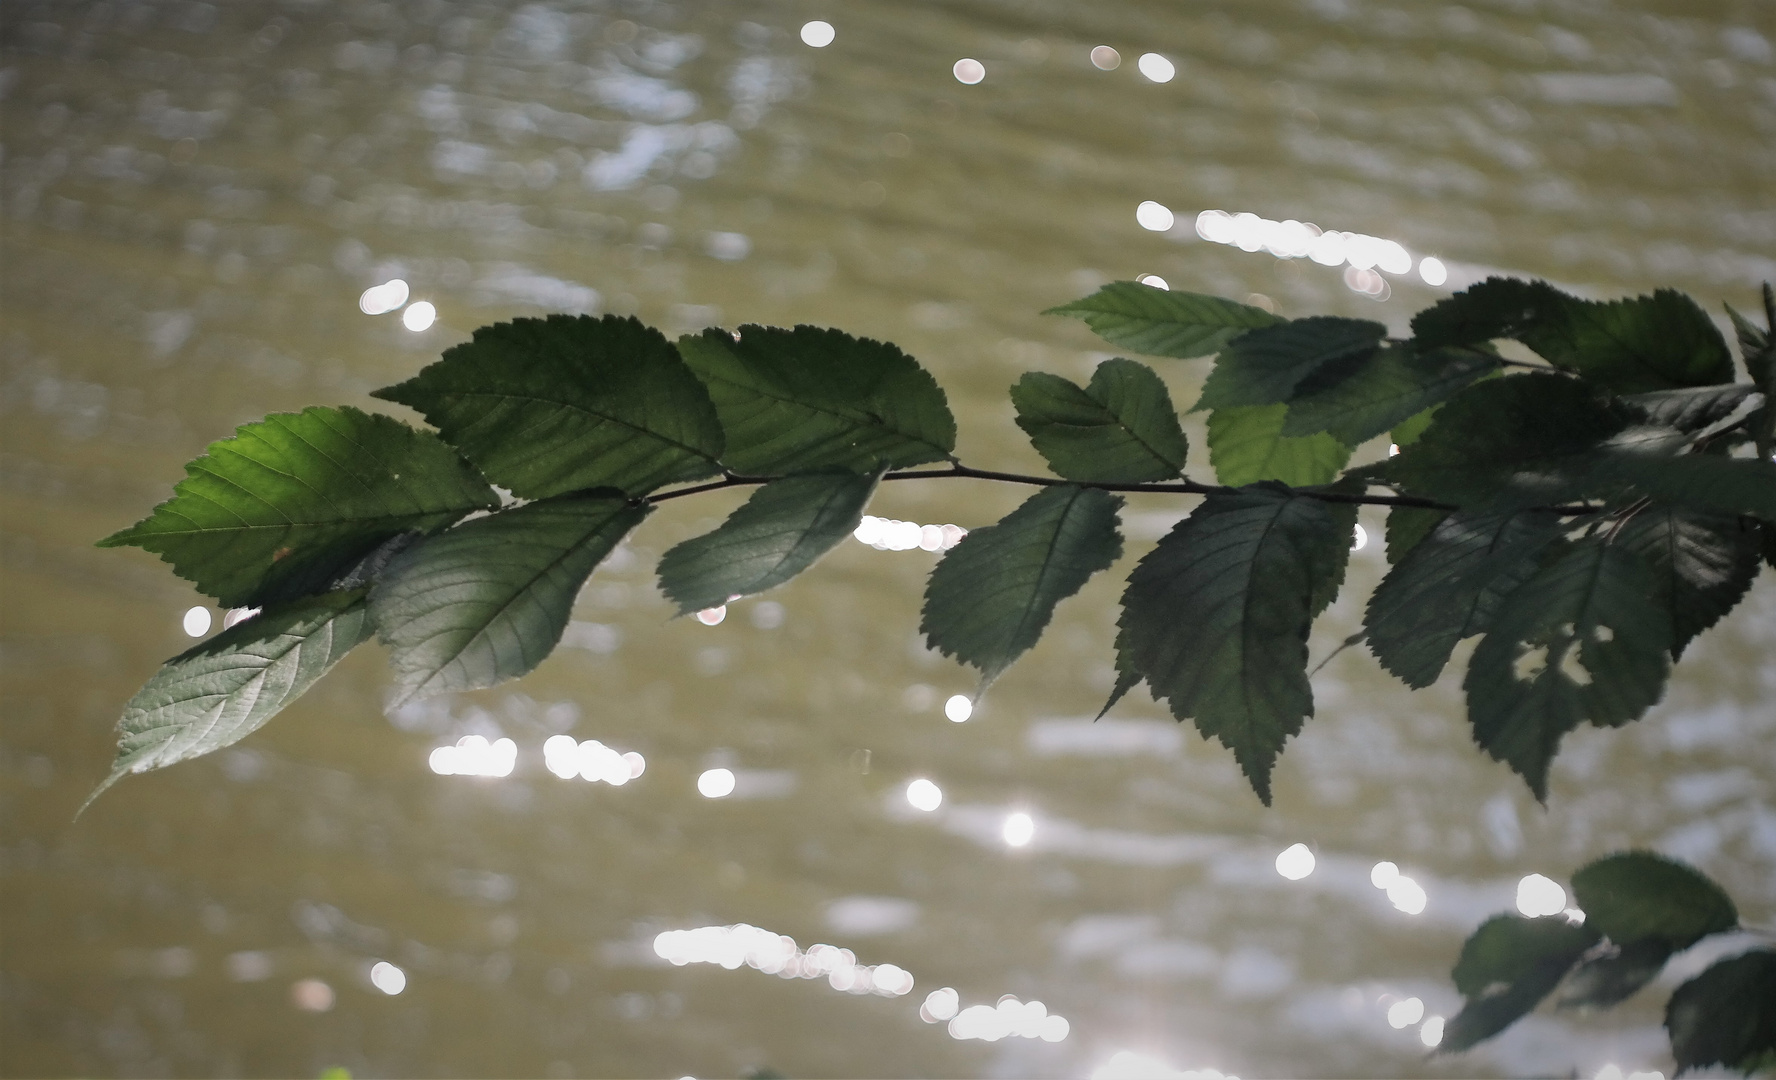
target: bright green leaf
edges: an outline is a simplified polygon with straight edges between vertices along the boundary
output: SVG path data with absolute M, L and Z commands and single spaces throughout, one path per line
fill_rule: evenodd
M 1321 316 L 1288 321 L 1244 333 L 1224 347 L 1205 383 L 1198 409 L 1267 405 L 1291 401 L 1298 385 L 1328 367 L 1356 365 L 1375 350 L 1386 333 L 1385 325 L 1368 320 Z
M 791 580 L 855 530 L 878 481 L 878 475 L 833 471 L 787 477 L 763 485 L 717 529 L 669 549 L 659 564 L 660 588 L 682 614 L 726 604 L 731 599 L 761 592 Z
M 719 328 L 679 339 L 684 359 L 707 387 L 726 434 L 725 466 L 742 474 L 763 475 L 838 467 L 862 473 L 947 459 L 954 448 L 956 428 L 942 389 L 917 362 L 893 345 L 806 325 L 790 330 L 749 325 L 741 327 L 738 338 Z
M 224 748 L 251 734 L 308 689 L 345 654 L 370 635 L 362 589 L 326 593 L 270 607 L 166 662 L 126 705 L 118 725 L 120 746 L 111 773 L 86 801 L 88 805 L 123 775 L 161 768 Z
M 1683 510 L 1654 504 L 1634 513 L 1617 533 L 1617 542 L 1640 556 L 1653 571 L 1659 589 L 1649 599 L 1655 608 L 1669 613 L 1672 623 L 1672 659 L 1679 659 L 1688 642 L 1721 619 L 1742 599 L 1759 570 L 1760 535 L 1757 528 L 1735 516 Z
M 390 563 L 370 595 L 370 613 L 379 638 L 390 648 L 399 704 L 416 696 L 481 688 L 528 673 L 550 654 L 560 639 L 581 586 L 594 567 L 651 509 L 612 492 L 557 497 L 477 519 L 408 549 Z
M 1559 560 L 1539 571 L 1498 605 L 1491 628 L 1473 654 L 1465 684 L 1475 740 L 1495 758 L 1506 762 L 1526 780 L 1538 799 L 1546 798 L 1548 767 L 1562 736 L 1585 720 L 1599 726 L 1616 726 L 1637 718 L 1661 697 L 1670 666 L 1671 619 L 1647 603 L 1659 587 L 1652 571 L 1639 557 L 1621 545 L 1589 539 L 1574 544 Z
M 433 434 L 415 430 L 391 418 L 354 409 L 313 407 L 296 414 L 275 414 L 238 428 L 234 437 L 211 444 L 206 455 L 186 465 L 187 476 L 148 518 L 99 542 L 99 547 L 134 545 L 160 555 L 179 574 L 228 607 L 260 606 L 322 590 L 357 560 L 400 532 L 435 532 L 471 512 L 498 506 L 498 498 L 467 463 Z
M 1119 648 L 1127 657 L 1129 670 L 1140 674 L 1179 720 L 1194 719 L 1200 732 L 1230 747 L 1262 801 L 1270 802 L 1269 775 L 1280 749 L 1314 710 L 1306 673 L 1308 624 L 1328 593 L 1328 585 L 1341 579 L 1349 552 L 1352 515 L 1348 508 L 1293 494 L 1275 485 L 1256 485 L 1233 494 L 1209 496 L 1142 560 L 1130 577 L 1119 622 Z
M 1453 982 L 1466 999 L 1463 1010 L 1446 1025 L 1439 1051 L 1445 1053 L 1464 1050 L 1496 1034 L 1536 1007 L 1559 983 L 1565 974 L 1599 938 L 1599 933 L 1588 925 L 1572 925 L 1561 915 L 1533 918 L 1502 914 L 1486 921 L 1469 937 L 1452 972 Z
M 1477 351 L 1452 349 L 1421 353 L 1405 346 L 1392 346 L 1370 352 L 1346 378 L 1322 387 L 1312 377 L 1304 382 L 1290 401 L 1282 432 L 1288 436 L 1301 436 L 1323 431 L 1354 447 L 1420 415 L 1479 379 L 1500 369 L 1498 358 Z
M 408 405 L 419 411 L 494 482 L 525 498 L 540 498 L 597 487 L 614 487 L 637 496 L 669 483 L 715 475 L 723 446 L 722 430 L 704 388 L 662 334 L 631 317 L 551 315 L 545 319 L 523 318 L 482 328 L 410 380 L 375 392 L 375 396 Z
M 921 628 L 931 647 L 979 669 L 987 685 L 1039 639 L 1059 601 L 1077 592 L 1093 574 L 1110 566 L 1122 552 L 1116 517 L 1124 500 L 1097 489 L 1058 484 L 1037 493 L 995 525 L 973 530 L 934 567 L 927 585 Z
M 1734 903 L 1718 884 L 1687 865 L 1643 850 L 1608 855 L 1579 870 L 1572 879 L 1575 900 L 1590 925 L 1619 945 L 1653 939 L 1666 943 L 1673 951 L 1684 949 L 1708 935 L 1734 929 L 1740 920 Z
M 1288 407 L 1280 405 L 1215 409 L 1208 420 L 1208 439 L 1211 462 L 1222 485 L 1241 486 L 1271 479 L 1294 487 L 1326 484 L 1336 477 L 1352 455 L 1352 447 L 1325 433 L 1296 438 L 1281 435 Z
M 1280 322 L 1279 318 L 1259 308 L 1208 295 L 1158 289 L 1140 283 L 1124 281 L 1107 284 L 1092 296 L 1047 310 L 1046 314 L 1059 314 L 1082 319 L 1094 332 L 1113 344 L 1148 355 L 1187 358 L 1210 355 L 1220 350 L 1230 339 L 1246 331 Z
M 1667 942 L 1656 939 L 1647 939 L 1620 946 L 1610 942 L 1600 951 L 1594 950 L 1573 969 L 1562 985 L 1557 1002 L 1559 1008 L 1606 1008 L 1625 1000 L 1659 975 L 1673 951 Z
M 1408 552 L 1421 543 L 1450 512 L 1443 510 L 1405 506 L 1396 506 L 1389 511 L 1386 524 L 1385 544 L 1387 561 L 1391 565 L 1396 565 L 1402 561 Z
M 1718 1064 L 1747 1074 L 1776 1065 L 1776 950 L 1757 949 L 1720 961 L 1674 991 L 1667 1006 L 1665 1024 L 1680 1072 Z
M 1141 483 L 1177 478 L 1183 467 L 1188 447 L 1165 385 L 1149 367 L 1118 357 L 1099 364 L 1086 389 L 1058 376 L 1029 371 L 1010 389 L 1018 423 L 1056 474 L 1071 480 L 1106 483 Z

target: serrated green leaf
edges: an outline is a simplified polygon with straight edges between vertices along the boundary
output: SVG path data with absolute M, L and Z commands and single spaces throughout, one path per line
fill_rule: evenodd
M 529 672 L 548 656 L 560 639 L 581 586 L 598 562 L 651 511 L 651 507 L 631 501 L 612 490 L 583 495 L 560 496 L 477 519 L 404 551 L 391 562 L 370 594 L 370 616 L 380 639 L 389 646 L 396 679 L 396 705 L 419 695 L 484 688 Z
M 717 473 L 724 437 L 708 395 L 663 334 L 631 317 L 553 315 L 543 319 L 523 318 L 479 328 L 471 341 L 454 347 L 411 379 L 373 394 L 417 409 L 494 482 L 525 498 L 541 498 L 597 487 L 613 487 L 637 496 L 669 483 L 699 479 Z
M 88 798 L 82 810 L 124 775 L 158 769 L 220 750 L 254 732 L 303 693 L 352 648 L 370 636 L 362 588 L 307 597 L 266 609 L 169 660 L 129 701 L 118 724 L 119 748 L 111 773 Z
M 1647 851 L 1629 851 L 1602 857 L 1579 870 L 1572 878 L 1575 902 L 1586 914 L 1586 922 L 1619 945 L 1653 939 L 1662 941 L 1674 951 L 1685 949 L 1703 937 L 1735 928 L 1740 920 L 1734 903 L 1719 885 L 1690 866 Z
M 1646 603 L 1658 588 L 1652 572 L 1638 556 L 1621 546 L 1589 538 L 1573 545 L 1564 555 L 1509 594 L 1495 613 L 1492 627 L 1475 650 L 1464 685 L 1475 739 L 1483 749 L 1521 774 L 1539 799 L 1546 799 L 1548 767 L 1562 736 L 1585 720 L 1599 726 L 1616 726 L 1637 718 L 1661 697 L 1670 666 L 1671 625 L 1669 618 Z
M 1659 589 L 1649 600 L 1657 610 L 1668 612 L 1672 622 L 1672 657 L 1679 660 L 1689 641 L 1724 617 L 1742 599 L 1759 570 L 1759 534 L 1755 527 L 1735 516 L 1653 505 L 1634 513 L 1617 533 L 1617 542 L 1639 555 L 1653 572 Z
M 833 467 L 865 472 L 945 460 L 954 449 L 956 428 L 942 389 L 916 361 L 891 344 L 851 336 L 838 330 L 799 326 L 792 330 L 746 325 L 735 336 L 717 328 L 679 339 L 680 352 L 707 387 L 727 438 L 723 462 L 730 470 L 751 475 L 769 475 Z
M 1350 546 L 1349 512 L 1273 485 L 1256 485 L 1232 494 L 1209 496 L 1143 559 L 1129 578 L 1119 625 L 1119 647 L 1126 653 L 1129 669 L 1140 674 L 1179 720 L 1194 719 L 1203 736 L 1218 738 L 1232 750 L 1260 799 L 1270 803 L 1269 772 L 1283 745 L 1314 710 L 1306 672 L 1308 627 L 1331 582 L 1341 579 Z
M 930 646 L 982 671 L 983 685 L 990 684 L 1006 667 L 1038 641 L 1059 601 L 1077 592 L 1093 574 L 1108 567 L 1121 555 L 1122 544 L 1116 521 L 1123 499 L 1095 489 L 1059 484 L 1037 493 L 995 525 L 973 530 L 936 565 L 927 584 L 921 628 Z
M 1696 431 L 1731 415 L 1756 388 L 1748 384 L 1730 383 L 1725 385 L 1694 387 L 1623 396 L 1620 400 L 1649 424 L 1670 427 L 1687 433 Z
M 1749 515 L 1776 522 L 1776 463 L 1708 454 L 1668 452 L 1676 447 L 1653 446 L 1645 451 L 1621 445 L 1607 444 L 1585 462 L 1584 487 L 1606 493 L 1618 490 L 1632 491 L 1699 511 Z
M 1186 460 L 1187 444 L 1165 385 L 1149 367 L 1120 357 L 1099 364 L 1085 389 L 1059 376 L 1029 371 L 1010 389 L 1018 423 L 1056 474 L 1070 480 L 1105 483 L 1141 483 L 1177 478 Z
M 1449 514 L 1387 574 L 1370 599 L 1366 615 L 1368 643 L 1383 667 L 1416 689 L 1435 682 L 1459 640 L 1488 630 L 1502 600 L 1538 571 L 1540 553 L 1560 535 L 1560 521 L 1555 515 L 1535 512 L 1495 515 Z
M 1294 486 L 1313 486 L 1331 482 L 1349 460 L 1353 448 L 1324 432 L 1294 439 L 1281 434 L 1288 406 L 1280 405 L 1216 409 L 1208 420 L 1208 439 L 1211 462 L 1222 485 L 1239 486 L 1270 480 Z
M 1466 1000 L 1462 1011 L 1446 1025 L 1439 1053 L 1462 1051 L 1500 1032 L 1536 1007 L 1560 982 L 1570 968 L 1599 940 L 1599 933 L 1588 925 L 1571 925 L 1562 915 L 1533 918 L 1502 914 L 1486 921 L 1467 939 L 1451 975 Z
M 1449 511 L 1416 507 L 1398 506 L 1390 510 L 1387 517 L 1385 541 L 1387 562 L 1391 565 L 1396 565 L 1415 547 L 1431 534 L 1438 524 L 1448 516 Z
M 732 599 L 765 591 L 794 578 L 856 529 L 881 474 L 865 475 L 838 470 L 787 477 L 763 485 L 716 530 L 677 545 L 666 553 L 659 564 L 660 589 L 677 607 L 680 615 L 725 604 Z
M 1288 321 L 1246 332 L 1224 346 L 1206 383 L 1198 407 L 1215 409 L 1276 404 L 1290 401 L 1299 385 L 1327 367 L 1355 365 L 1374 351 L 1386 333 L 1386 326 L 1373 321 L 1321 316 Z
M 1720 1065 L 1746 1073 L 1776 1065 L 1776 950 L 1756 949 L 1718 962 L 1675 990 L 1667 1006 L 1665 1024 L 1680 1074 L 1689 1069 Z
M 1250 329 L 1272 325 L 1282 320 L 1263 309 L 1208 295 L 1158 289 L 1140 283 L 1124 281 L 1107 284 L 1092 296 L 1047 310 L 1044 314 L 1057 314 L 1082 319 L 1094 332 L 1113 344 L 1149 355 L 1186 358 L 1210 355 L 1220 350 L 1228 340 Z
M 1724 338 L 1700 306 L 1689 296 L 1663 288 L 1651 295 L 1606 302 L 1563 299 L 1556 311 L 1522 329 L 1516 337 L 1550 362 L 1621 395 L 1732 382 L 1733 364 Z
M 1606 1008 L 1625 1000 L 1657 976 L 1673 951 L 1667 943 L 1653 938 L 1621 946 L 1606 942 L 1584 958 L 1569 974 L 1562 985 L 1556 1003 L 1558 1008 Z
M 1283 428 L 1285 436 L 1300 436 L 1324 431 L 1353 447 L 1407 422 L 1501 367 L 1498 358 L 1477 351 L 1448 349 L 1421 353 L 1407 346 L 1391 346 L 1371 352 L 1342 380 L 1320 387 L 1315 379 L 1305 380 L 1290 401 Z
M 238 428 L 234 437 L 211 444 L 206 455 L 189 463 L 172 499 L 159 505 L 149 517 L 98 542 L 101 547 L 134 545 L 159 555 L 179 574 L 227 607 L 263 606 L 322 590 L 359 559 L 400 532 L 435 532 L 473 511 L 498 506 L 497 496 L 466 462 L 438 438 L 389 418 L 350 408 L 313 407 L 296 414 L 276 414 Z
M 1518 338 L 1521 333 L 1559 311 L 1566 301 L 1580 302 L 1544 282 L 1498 277 L 1491 277 L 1418 313 L 1411 321 L 1415 343 L 1422 349 L 1475 345 L 1502 338 Z

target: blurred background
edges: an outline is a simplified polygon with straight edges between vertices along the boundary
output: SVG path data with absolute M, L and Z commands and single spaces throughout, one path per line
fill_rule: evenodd
M 75 823 L 74 809 L 107 770 L 120 706 L 159 664 L 225 617 L 149 555 L 90 546 L 165 499 L 183 464 L 242 422 L 320 402 L 374 407 L 366 392 L 407 377 L 483 323 L 546 312 L 632 313 L 670 332 L 746 322 L 831 325 L 899 343 L 935 372 L 959 417 L 963 461 L 1038 472 L 1005 393 L 1027 368 L 1085 380 L 1107 347 L 1044 309 L 1136 275 L 1298 314 L 1364 315 L 1403 330 L 1412 312 L 1492 271 L 1542 276 L 1595 298 L 1671 286 L 1748 312 L 1776 264 L 1776 10 L 1762 0 L 1643 0 L 964 2 L 696 0 L 10 2 L 0 23 L 0 1072 L 15 1075 L 787 1076 L 1479 1075 L 1612 1077 L 1672 1068 L 1659 1018 L 1672 978 L 1600 1017 L 1542 1012 L 1466 1056 L 1428 1056 L 1458 999 L 1447 977 L 1462 938 L 1484 918 L 1607 852 L 1636 844 L 1689 860 L 1728 886 L 1752 924 L 1776 917 L 1776 582 L 1766 573 L 1741 608 L 1691 647 L 1663 703 L 1639 724 L 1568 737 L 1545 808 L 1467 738 L 1456 663 L 1436 687 L 1410 694 L 1355 648 L 1315 676 L 1319 714 L 1284 754 L 1265 810 L 1231 760 L 1138 691 L 1101 723 L 1120 577 L 1189 506 L 1157 498 L 1130 500 L 1125 561 L 1061 607 L 1046 639 L 971 710 L 971 675 L 924 649 L 916 631 L 922 580 L 938 556 L 883 524 L 788 587 L 703 620 L 673 620 L 651 577 L 661 551 L 718 523 L 738 496 L 670 501 L 590 579 L 560 652 L 521 682 L 384 713 L 389 683 L 377 645 L 358 651 L 294 708 L 228 752 L 122 783 Z M 968 528 L 990 523 L 1027 493 L 972 481 L 889 485 L 870 510 L 884 521 Z M 1353 554 L 1350 585 L 1311 642 L 1315 664 L 1351 632 L 1385 561 L 1373 540 Z M 1156 361 L 1182 409 L 1194 401 L 1206 362 Z M 1188 418 L 1195 478 L 1210 478 L 1200 424 Z

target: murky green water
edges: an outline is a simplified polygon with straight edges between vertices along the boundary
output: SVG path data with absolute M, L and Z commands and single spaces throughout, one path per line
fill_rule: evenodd
M 1087 726 L 1108 687 L 1116 579 L 1094 582 L 964 725 L 941 711 L 971 680 L 918 646 L 918 591 L 934 555 L 846 544 L 804 579 L 712 626 L 668 619 L 649 570 L 665 547 L 715 523 L 733 502 L 673 501 L 589 584 L 562 652 L 521 683 L 383 716 L 383 659 L 368 646 L 271 727 L 226 754 L 120 785 L 75 825 L 72 812 L 107 767 L 119 705 L 186 638 L 180 618 L 200 600 L 150 556 L 89 546 L 149 510 L 207 442 L 264 413 L 319 402 L 362 404 L 485 321 L 550 310 L 633 312 L 670 330 L 746 321 L 836 325 L 903 343 L 949 390 L 970 464 L 1035 471 L 1004 389 L 1031 366 L 1082 378 L 1104 354 L 1081 327 L 1035 314 L 1112 279 L 1155 273 L 1175 286 L 1393 322 L 1491 268 L 1547 276 L 1599 297 L 1666 284 L 1744 307 L 1776 268 L 1776 12 L 1760 0 L 1713 3 L 970 3 L 19 3 L 1 7 L 0 487 L 4 636 L 0 781 L 0 1069 L 9 1075 L 497 1075 L 1086 1076 L 1123 1050 L 1240 1075 L 1594 1074 L 1606 1065 L 1669 1070 L 1655 992 L 1606 1017 L 1540 1016 L 1458 1061 L 1426 1061 L 1421 1022 L 1457 1007 L 1446 971 L 1466 930 L 1511 902 L 1516 883 L 1634 843 L 1688 858 L 1730 886 L 1751 923 L 1776 919 L 1776 587 L 1766 576 L 1739 612 L 1693 647 L 1663 706 L 1631 729 L 1569 738 L 1546 810 L 1467 742 L 1455 678 L 1413 696 L 1353 650 L 1316 677 L 1321 713 L 1283 757 L 1271 811 L 1247 792 L 1228 753 L 1180 730 L 1144 696 Z M 744 922 L 912 972 L 913 992 L 894 998 L 653 954 L 660 931 Z M 1199 241 L 1191 221 L 1209 207 L 1387 237 L 1451 267 L 1444 289 Z M 1036 998 L 1071 1025 L 1065 1040 L 960 1041 L 916 1015 L 926 992 L 946 985 L 967 1005 Z M 890 485 L 872 512 L 924 523 L 987 524 L 1020 493 L 948 482 Z M 550 775 L 540 747 L 562 732 L 645 755 L 646 773 L 620 788 Z M 427 756 L 472 734 L 517 743 L 517 769 L 504 779 L 435 775 Z M 423 332 L 357 310 L 362 289 L 398 276 L 439 313 Z M 1317 659 L 1350 631 L 1383 561 L 1371 544 L 1313 647 Z M 1368 878 L 1379 860 L 1394 860 L 1428 895 L 1422 915 L 1398 911 Z M 1130 561 L 1184 509 L 1156 500 L 1129 508 Z M 1272 861 L 1298 841 L 1318 856 L 1310 877 L 1286 881 Z M 695 780 L 715 766 L 738 774 L 734 796 L 705 800 Z M 905 785 L 922 776 L 942 787 L 938 811 L 910 809 Z M 1177 211 L 1170 234 L 1136 225 L 1143 199 Z M 1016 811 L 1035 823 L 1030 845 L 1008 849 L 1001 824 Z M 1174 394 L 1191 401 L 1202 364 L 1169 363 Z M 1148 50 L 1177 65 L 1163 85 L 1136 70 Z M 379 960 L 406 975 L 394 997 L 369 981 Z M 816 17 L 838 31 L 823 50 L 796 37 Z M 1423 1017 L 1395 1029 L 1388 1008 L 1416 996 Z M 963 56 L 985 65 L 978 86 L 950 74 Z M 1087 59 L 1100 43 L 1122 52 L 1114 71 Z

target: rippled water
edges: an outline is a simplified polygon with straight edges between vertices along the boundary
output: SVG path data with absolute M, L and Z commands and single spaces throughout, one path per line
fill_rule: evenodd
M 1238 1075 L 1559 1074 L 1669 1067 L 1655 992 L 1603 1017 L 1541 1014 L 1463 1059 L 1426 1061 L 1423 1025 L 1459 1005 L 1446 975 L 1462 936 L 1535 872 L 1558 879 L 1607 850 L 1644 844 L 1691 860 L 1729 885 L 1750 923 L 1776 918 L 1776 590 L 1767 574 L 1738 613 L 1691 648 L 1664 704 L 1639 725 L 1569 738 L 1546 809 L 1467 742 L 1455 678 L 1411 695 L 1353 649 L 1315 678 L 1320 714 L 1281 759 L 1274 810 L 1257 804 L 1230 759 L 1140 695 L 1090 726 L 1111 679 L 1114 576 L 1062 606 L 1049 636 L 960 724 L 943 711 L 973 680 L 920 647 L 914 628 L 930 552 L 846 544 L 802 580 L 711 625 L 668 617 L 650 574 L 659 552 L 717 521 L 733 501 L 670 502 L 588 585 L 561 653 L 521 683 L 383 714 L 383 660 L 367 647 L 269 728 L 215 758 L 124 782 L 76 824 L 71 814 L 106 768 L 119 705 L 186 636 L 194 594 L 147 554 L 92 550 L 90 541 L 144 515 L 207 442 L 269 411 L 366 400 L 487 321 L 538 311 L 632 312 L 671 331 L 747 321 L 835 325 L 902 343 L 949 389 L 969 464 L 1034 471 L 1040 464 L 1012 423 L 1004 389 L 1032 366 L 1082 379 L 1105 354 L 1082 328 L 1036 312 L 1139 273 L 1297 313 L 1360 313 L 1392 323 L 1492 268 L 1545 276 L 1597 297 L 1668 285 L 1743 307 L 1776 271 L 1776 20 L 1764 2 L 1382 4 L 1368 0 L 1176 4 L 610 3 L 15 3 L 1 7 L 0 444 L 4 697 L 0 744 L 0 1070 L 29 1074 L 517 1075 L 1086 1076 L 1123 1051 Z M 1447 264 L 1441 290 L 1408 273 L 1361 273 L 1200 240 L 1192 223 L 1207 208 L 1375 236 Z M 1067 1020 L 1065 1039 L 958 1040 L 917 1010 L 941 986 L 962 1010 L 1015 995 Z M 989 485 L 904 483 L 881 492 L 872 513 L 918 524 L 986 525 L 1021 496 Z M 566 733 L 603 769 L 635 752 L 646 770 L 619 786 L 552 775 L 544 741 Z M 1312 646 L 1317 662 L 1351 631 L 1383 561 L 1372 543 Z M 1129 506 L 1130 561 L 1185 509 L 1157 499 Z M 402 313 L 362 314 L 362 291 L 397 277 L 411 287 Z M 682 967 L 656 955 L 656 934 L 740 923 L 769 933 L 670 937 Z M 1193 397 L 1202 363 L 1160 362 L 1180 401 Z M 1169 232 L 1136 223 L 1143 200 L 1174 211 Z M 1298 842 L 1314 859 L 1295 881 L 1275 860 Z M 942 792 L 929 812 L 905 796 L 920 777 Z M 728 797 L 699 796 L 700 777 L 730 771 Z M 816 17 L 836 32 L 819 50 L 798 35 Z M 1419 888 L 1371 881 L 1384 860 Z

